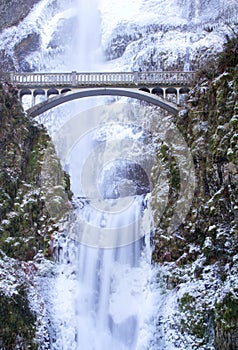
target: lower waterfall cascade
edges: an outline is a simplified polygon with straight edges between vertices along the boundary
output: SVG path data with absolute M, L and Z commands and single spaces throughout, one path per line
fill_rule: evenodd
M 146 241 L 141 240 L 127 246 L 111 249 L 99 249 L 87 247 L 83 245 L 77 245 L 66 239 L 59 256 L 60 262 L 52 293 L 53 302 L 51 306 L 50 317 L 55 334 L 51 338 L 51 349 L 112 349 L 146 349 L 152 335 L 149 331 L 151 321 L 153 293 L 149 291 L 153 273 L 151 269 L 149 258 L 151 254 L 147 234 Z
M 144 140 L 144 132 L 137 126 L 111 122 L 112 117 L 111 108 L 114 112 L 114 119 L 117 114 L 117 108 L 113 105 L 109 109 L 108 117 L 111 123 L 104 123 L 96 129 L 92 125 L 89 132 L 80 137 L 67 154 L 67 165 L 71 178 L 71 187 L 73 191 L 73 210 L 63 233 L 58 236 L 54 244 L 55 256 L 57 261 L 56 278 L 44 287 L 48 290 L 46 301 L 53 333 L 51 334 L 50 349 L 80 349 L 89 350 L 112 349 L 121 350 L 148 349 L 154 330 L 150 323 L 154 316 L 156 299 L 159 294 L 155 287 L 156 274 L 151 265 L 151 237 L 153 226 L 149 203 L 150 199 L 149 184 L 145 172 L 144 177 L 138 176 L 139 164 L 145 157 L 150 164 L 151 152 L 151 145 Z M 98 120 L 101 111 L 105 111 L 105 107 L 94 107 L 89 113 L 92 117 L 92 110 L 96 113 Z M 78 120 L 81 126 L 88 113 L 80 112 Z M 119 112 L 127 110 L 127 104 L 119 103 Z M 93 190 L 93 181 L 98 180 L 97 187 Z M 89 168 L 86 166 L 89 158 Z M 95 171 L 94 177 L 90 174 Z M 129 117 L 122 116 L 124 120 Z M 86 181 L 81 177 L 86 177 Z

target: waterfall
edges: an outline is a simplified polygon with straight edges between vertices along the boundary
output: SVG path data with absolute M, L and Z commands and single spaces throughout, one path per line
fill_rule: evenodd
M 74 39 L 74 43 L 73 47 L 71 64 L 77 69 L 81 71 L 88 71 L 95 70 L 95 67 L 99 64 L 102 59 L 100 49 L 100 13 L 98 9 L 98 1 L 96 0 L 85 1 L 81 0 L 77 0 L 76 6 L 76 10 L 79 15 L 76 28 L 76 35 Z
M 48 300 L 48 312 L 50 323 L 50 350 L 130 350 L 149 349 L 149 344 L 152 337 L 150 324 L 153 306 L 152 297 L 148 295 L 153 274 L 150 262 L 150 234 L 153 228 L 149 207 L 149 175 L 152 163 L 150 150 L 151 146 L 144 138 L 141 122 L 135 121 L 138 116 L 138 106 L 132 107 L 126 100 L 122 103 L 113 103 L 100 99 L 101 106 L 97 106 L 94 102 L 88 101 L 81 107 L 79 102 L 75 107 L 74 116 L 68 119 L 53 137 L 54 143 L 63 164 L 70 174 L 74 208 L 63 234 L 59 235 L 55 244 L 56 257 L 58 261 L 55 280 L 43 288 Z M 71 56 L 72 70 L 93 71 L 101 59 L 99 46 L 100 32 L 100 18 L 96 0 L 87 1 L 78 0 L 76 7 L 79 15 Z M 139 117 L 144 118 L 141 110 Z
M 110 158 L 117 157 L 113 152 L 115 147 L 121 146 L 126 158 L 137 153 L 140 145 L 141 151 L 135 160 L 140 162 L 144 148 L 140 130 L 131 131 L 129 126 L 124 126 L 120 128 L 121 134 L 116 141 L 116 135 L 111 130 L 102 143 L 102 132 L 108 133 L 108 125 L 94 135 L 95 130 L 84 136 L 82 140 L 72 148 L 69 158 L 73 167 L 71 172 L 72 186 L 75 195 L 73 216 L 67 226 L 66 238 L 62 237 L 57 247 L 59 263 L 58 268 L 58 275 L 54 287 L 51 319 L 57 334 L 52 338 L 51 349 L 71 349 L 97 350 L 108 349 L 123 350 L 142 349 L 149 340 L 149 332 L 144 336 L 145 330 L 149 323 L 152 304 L 147 294 L 152 272 L 150 264 L 150 234 L 152 227 L 147 201 L 149 193 L 147 187 L 143 194 L 138 194 L 138 181 L 133 173 L 133 163 L 118 159 L 114 162 L 108 163 L 106 155 L 109 150 Z M 92 178 L 89 173 L 90 167 L 86 168 L 87 159 L 81 159 L 77 163 L 77 157 L 82 146 L 89 147 L 88 152 L 82 152 L 80 156 L 89 157 L 90 151 L 94 151 L 99 164 L 97 170 L 101 170 L 101 162 L 106 160 L 106 166 L 101 173 L 99 180 L 99 194 L 89 186 L 90 195 L 85 196 L 85 187 L 87 195 L 87 181 L 91 182 L 94 178 L 98 178 L 97 173 Z M 74 170 L 74 166 L 79 164 L 84 168 L 81 176 L 87 176 L 80 182 L 84 186 L 79 185 L 79 170 Z M 110 177 L 119 171 L 121 176 L 114 176 L 114 182 L 108 183 L 108 172 Z M 132 181 L 125 179 L 129 172 Z M 127 134 L 127 148 L 123 143 Z M 111 191 L 104 191 L 106 186 L 111 187 Z M 117 199 L 113 194 L 118 190 Z M 104 147 L 94 147 L 99 143 Z M 96 111 L 100 114 L 100 109 L 96 107 Z M 116 123 L 117 134 L 119 128 Z M 93 168 L 97 167 L 94 161 Z
M 149 194 L 148 181 L 136 178 L 137 172 L 142 167 L 145 155 L 149 153 L 149 143 L 144 145 L 141 129 L 136 126 L 132 131 L 132 125 L 117 123 L 112 125 L 106 123 L 96 129 L 91 126 L 92 129 L 76 142 L 67 154 L 74 196 L 74 209 L 72 217 L 67 226 L 66 239 L 58 243 L 59 256 L 58 275 L 53 293 L 52 318 L 56 334 L 51 345 L 51 349 L 73 349 L 96 350 L 109 349 L 122 350 L 143 349 L 141 342 L 148 341 L 144 335 L 142 341 L 140 334 L 144 333 L 150 319 L 151 301 L 147 299 L 147 288 L 151 277 L 150 256 L 150 236 L 152 225 L 148 203 Z M 109 106 L 109 117 L 120 115 L 128 107 L 123 104 Z M 94 107 L 90 111 L 91 121 L 94 113 L 100 120 L 106 107 Z M 84 111 L 72 125 L 76 127 L 89 117 L 88 111 Z M 145 174 L 150 170 L 150 163 Z M 120 158 L 124 155 L 126 161 Z M 140 193 L 141 188 L 145 189 Z M 98 183 L 94 186 L 98 178 Z

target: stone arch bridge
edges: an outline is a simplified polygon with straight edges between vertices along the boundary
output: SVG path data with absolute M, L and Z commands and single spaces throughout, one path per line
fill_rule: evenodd
M 173 114 L 177 114 L 180 109 L 181 96 L 188 93 L 195 80 L 196 75 L 195 72 L 173 72 L 165 71 L 163 72 L 156 71 L 152 72 L 101 72 L 79 73 L 75 72 L 67 73 L 10 73 L 10 82 L 18 88 L 19 99 L 22 100 L 23 96 L 28 95 L 32 96 L 32 107 L 27 111 L 30 116 L 34 117 L 56 106 L 71 100 L 92 96 L 107 95 L 124 96 L 146 101 L 153 104 L 157 105 Z M 44 102 L 36 103 L 37 96 L 43 96 Z M 173 98 L 171 103 L 171 96 Z

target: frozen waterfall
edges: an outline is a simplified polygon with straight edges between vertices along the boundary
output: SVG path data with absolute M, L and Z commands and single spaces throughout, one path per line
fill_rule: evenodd
M 53 136 L 56 147 L 66 139 L 70 139 L 63 156 L 63 162 L 71 177 L 71 187 L 74 194 L 74 208 L 64 234 L 59 236 L 55 249 L 58 262 L 55 280 L 47 285 L 49 318 L 51 323 L 50 332 L 50 350 L 131 350 L 148 349 L 152 336 L 153 330 L 150 324 L 153 311 L 153 299 L 150 290 L 153 273 L 151 267 L 150 235 L 153 228 L 149 207 L 149 175 L 151 164 L 151 156 L 147 156 L 149 164 L 146 165 L 145 155 L 150 153 L 149 146 L 146 142 L 140 125 L 129 118 L 128 114 L 134 115 L 127 102 L 113 103 L 101 99 L 99 105 L 93 101 L 75 104 L 70 110 L 72 115 Z M 88 1 L 78 0 L 75 8 L 79 14 L 70 55 L 72 69 L 80 71 L 93 71 L 101 63 L 100 44 L 100 16 L 97 0 Z

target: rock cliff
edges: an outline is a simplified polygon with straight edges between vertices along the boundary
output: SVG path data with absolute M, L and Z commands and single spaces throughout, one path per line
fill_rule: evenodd
M 4 83 L 0 87 L 0 152 L 1 156 L 0 171 L 0 310 L 0 348 L 5 350 L 37 348 L 34 342 L 36 317 L 29 305 L 28 293 L 33 283 L 33 276 L 38 268 L 35 259 L 40 256 L 42 261 L 45 257 L 50 258 L 52 254 L 51 242 L 53 233 L 58 230 L 58 219 L 49 215 L 46 202 L 53 203 L 55 199 L 59 205 L 65 204 L 69 209 L 67 192 L 69 188 L 68 178 L 61 170 L 60 163 L 55 154 L 50 139 L 43 126 L 39 125 L 24 114 L 18 101 L 16 89 Z M 48 174 L 46 171 L 42 172 L 42 167 L 46 162 L 47 155 Z M 59 174 L 62 181 L 58 182 Z
M 1 31 L 5 28 L 6 28 L 10 27 L 14 25 L 18 25 L 20 21 L 24 18 L 25 18 L 32 8 L 32 6 L 36 4 L 40 0 L 11 0 L 7 1 L 1 0 L 0 3 L 0 10 L 1 14 L 0 25 L 0 31 Z
M 162 274 L 168 288 L 179 290 L 178 295 L 178 305 L 181 313 L 179 317 L 181 330 L 197 337 L 199 346 L 214 345 L 216 350 L 234 350 L 238 348 L 238 320 L 237 316 L 238 300 L 237 270 L 238 264 L 237 254 L 238 242 L 238 144 L 238 72 L 237 68 L 238 54 L 237 37 L 229 39 L 222 54 L 208 64 L 198 74 L 198 82 L 190 94 L 187 108 L 178 115 L 173 121 L 181 132 L 191 152 L 195 168 L 196 186 L 193 202 L 185 221 L 177 230 L 172 233 L 168 230 L 178 194 L 180 190 L 181 179 L 176 171 L 176 160 L 171 157 L 170 150 L 164 143 L 157 155 L 163 162 L 166 157 L 170 167 L 170 176 L 171 198 L 163 216 L 158 222 L 158 210 L 155 199 L 153 202 L 156 226 L 155 243 L 153 258 L 161 266 Z

